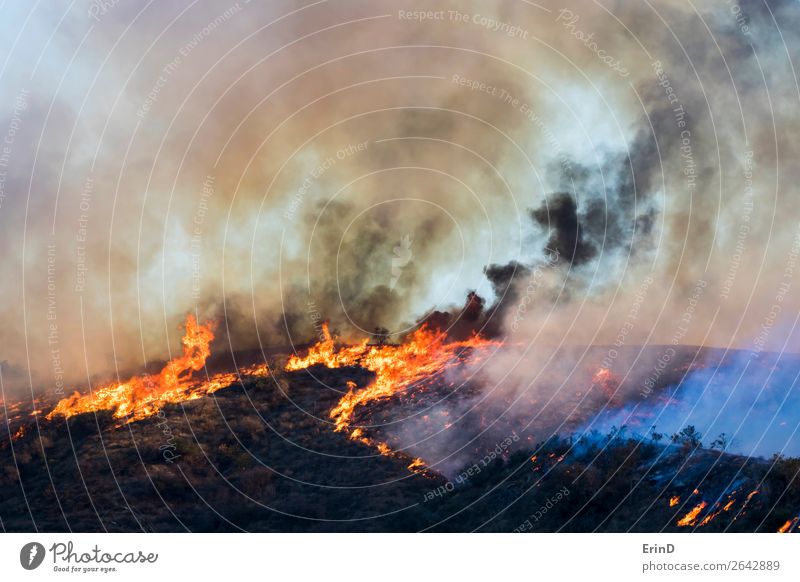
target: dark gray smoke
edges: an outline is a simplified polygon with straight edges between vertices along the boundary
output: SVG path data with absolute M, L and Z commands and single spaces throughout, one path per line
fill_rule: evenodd
M 544 202 L 543 206 L 531 211 L 531 217 L 537 224 L 549 233 L 547 246 L 558 253 L 560 260 L 577 266 L 585 264 L 597 255 L 597 249 L 592 242 L 588 241 L 584 233 L 586 229 L 581 224 L 576 200 L 568 193 L 561 192 L 554 195 Z M 591 224 L 603 221 L 603 214 L 598 213 L 599 208 L 595 207 L 589 209 L 582 221 Z

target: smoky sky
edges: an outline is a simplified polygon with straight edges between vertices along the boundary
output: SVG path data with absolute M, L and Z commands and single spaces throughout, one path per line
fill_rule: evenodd
M 109 3 L 100 10 L 88 1 L 50 8 L 19 1 L 4 4 L 0 173 L 0 240 L 3 246 L 0 342 L 4 387 L 53 391 L 140 368 L 179 350 L 180 324 L 188 311 L 219 321 L 216 350 L 288 346 L 312 340 L 324 318 L 344 337 L 359 338 L 380 327 L 399 337 L 427 318 L 439 317 L 459 335 L 477 329 L 521 343 L 609 343 L 619 334 L 644 279 L 654 279 L 626 342 L 669 343 L 698 280 L 708 285 L 680 341 L 695 344 L 749 348 L 768 319 L 768 345 L 779 349 L 795 336 L 796 282 L 793 263 L 800 220 L 796 202 L 798 9 L 796 3 L 753 1 L 697 7 L 680 2 L 639 3 L 416 2 L 240 2 Z M 418 11 L 440 11 L 441 18 L 421 19 Z M 776 302 L 782 313 L 767 319 Z

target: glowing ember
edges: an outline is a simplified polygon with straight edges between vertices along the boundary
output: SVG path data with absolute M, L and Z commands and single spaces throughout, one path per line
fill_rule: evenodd
M 356 407 L 362 407 L 375 400 L 384 399 L 404 393 L 413 386 L 459 364 L 465 349 L 471 349 L 470 356 L 474 362 L 487 348 L 499 346 L 499 342 L 490 341 L 476 335 L 465 341 L 448 342 L 445 333 L 432 331 L 424 326 L 418 329 L 401 345 L 368 345 L 368 339 L 354 345 L 337 347 L 327 325 L 323 324 L 323 340 L 310 348 L 306 357 L 292 356 L 284 367 L 288 371 L 302 370 L 314 365 L 323 365 L 329 368 L 359 366 L 375 373 L 375 379 L 367 386 L 360 389 L 352 382 L 348 382 L 349 390 L 329 413 L 334 422 L 336 431 L 349 431 Z M 377 443 L 364 436 L 362 429 L 356 428 L 350 432 L 350 437 L 377 447 L 382 454 L 389 454 L 390 450 L 385 443 Z M 423 461 L 416 459 L 412 465 L 415 470 Z
M 677 525 L 683 527 L 690 526 L 694 526 L 697 522 L 698 515 L 707 507 L 708 503 L 704 501 L 696 506 L 677 522 Z
M 413 471 L 417 471 L 425 468 L 425 464 L 423 460 L 419 458 L 415 458 L 408 466 L 408 469 Z
M 595 383 L 601 384 L 609 381 L 612 379 L 612 375 L 611 371 L 607 368 L 600 368 L 594 375 L 592 379 Z
M 615 396 L 619 383 L 618 378 L 607 368 L 599 368 L 597 372 L 593 375 L 592 380 L 593 385 L 598 386 L 609 400 L 616 403 Z
M 787 533 L 793 529 L 798 522 L 798 517 L 794 517 L 794 518 L 786 521 L 776 533 Z
M 672 507 L 676 506 L 680 501 L 680 496 L 675 495 L 677 496 L 672 496 L 669 501 L 669 506 Z
M 701 521 L 700 526 L 704 526 L 711 522 L 714 519 L 720 514 L 722 510 L 719 510 L 712 513 L 710 513 Z M 716 507 L 719 505 L 717 504 L 714 506 Z
M 113 409 L 115 418 L 126 418 L 128 423 L 153 415 L 166 404 L 198 399 L 234 383 L 240 376 L 236 373 L 217 374 L 205 380 L 193 378 L 194 373 L 202 369 L 210 353 L 210 343 L 214 339 L 213 323 L 199 324 L 192 314 L 188 314 L 185 323 L 185 333 L 182 339 L 183 355 L 168 362 L 158 374 L 135 376 L 123 383 L 112 383 L 102 386 L 83 395 L 77 392 L 59 402 L 46 418 L 51 419 L 57 416 L 69 417 L 79 414 Z M 265 364 L 239 370 L 241 375 L 263 375 L 269 372 Z

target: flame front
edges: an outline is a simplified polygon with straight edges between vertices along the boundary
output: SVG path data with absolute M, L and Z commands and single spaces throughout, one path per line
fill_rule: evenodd
M 708 506 L 707 502 L 703 501 L 697 505 L 682 518 L 677 522 L 677 525 L 683 527 L 690 526 L 694 526 L 700 513 Z
M 337 349 L 327 324 L 323 324 L 323 339 L 309 349 L 306 357 L 292 356 L 284 367 L 288 371 L 302 370 L 314 365 L 323 365 L 329 368 L 359 366 L 375 373 L 376 377 L 368 386 L 358 389 L 354 383 L 348 383 L 349 390 L 329 413 L 337 431 L 350 431 L 356 407 L 362 407 L 375 400 L 389 398 L 404 392 L 413 386 L 459 364 L 465 349 L 471 349 L 470 356 L 472 362 L 486 353 L 487 348 L 500 346 L 502 344 L 475 335 L 468 340 L 447 342 L 446 333 L 433 331 L 422 325 L 406 341 L 399 345 L 369 345 L 368 339 L 351 346 L 343 346 Z M 386 444 L 374 442 L 363 434 L 363 429 L 355 428 L 350 433 L 350 437 L 375 446 L 384 454 L 391 453 Z M 423 462 L 416 458 L 410 468 L 419 468 Z
M 203 368 L 210 353 L 210 345 L 214 338 L 213 323 L 199 324 L 190 313 L 186 318 L 184 335 L 182 339 L 183 355 L 169 361 L 159 373 L 133 377 L 122 383 L 112 383 L 102 386 L 83 395 L 77 392 L 59 402 L 46 418 L 51 419 L 57 416 L 70 417 L 78 414 L 112 409 L 114 418 L 127 418 L 128 423 L 153 415 L 166 404 L 197 399 L 230 385 L 238 378 L 238 373 L 222 373 L 203 380 L 194 379 L 194 374 Z M 241 375 L 263 375 L 268 371 L 264 364 L 240 370 Z

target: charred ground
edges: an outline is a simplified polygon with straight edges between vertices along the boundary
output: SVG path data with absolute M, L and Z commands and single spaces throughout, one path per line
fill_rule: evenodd
M 776 531 L 796 517 L 800 507 L 799 458 L 750 458 L 708 448 L 691 430 L 671 435 L 622 429 L 538 440 L 508 425 L 493 434 L 515 434 L 516 440 L 492 455 L 493 438 L 472 445 L 469 462 L 457 471 L 409 470 L 413 457 L 401 451 L 386 456 L 334 429 L 328 415 L 352 381 L 361 386 L 371 381 L 369 372 L 357 367 L 330 369 L 318 365 L 310 369 L 244 381 L 199 400 L 167 406 L 157 415 L 125 425 L 107 413 L 77 415 L 67 420 L 29 420 L 14 439 L 10 430 L 0 443 L 0 518 L 5 531 L 523 531 Z M 375 407 L 360 420 L 384 421 L 391 410 L 413 413 L 414 398 Z M 671 373 L 679 375 L 682 362 Z

